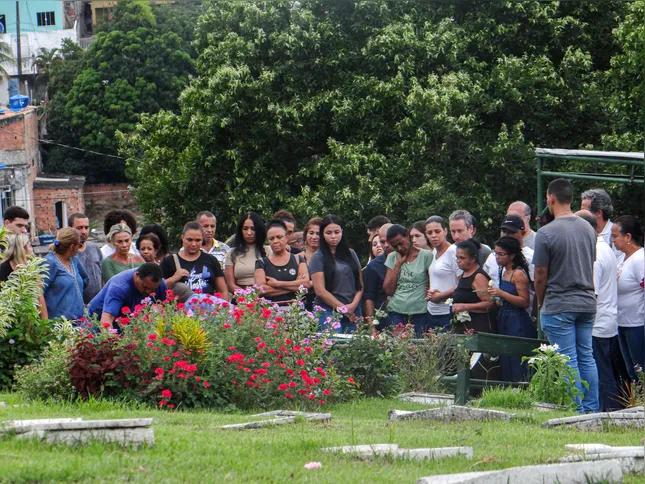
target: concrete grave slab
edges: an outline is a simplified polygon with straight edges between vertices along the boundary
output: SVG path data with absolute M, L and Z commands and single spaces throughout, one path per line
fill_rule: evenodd
M 603 413 L 587 414 L 549 420 L 543 424 L 546 427 L 571 427 L 580 430 L 593 431 L 602 430 L 608 425 L 612 425 L 622 427 L 643 428 L 644 424 L 644 416 L 643 412 L 627 413 L 611 412 L 609 413 L 605 412 Z
M 387 454 L 395 455 L 399 450 L 398 444 L 369 444 L 367 445 L 362 445 L 346 446 L 323 448 L 321 451 L 344 454 L 356 454 L 365 457 L 376 455 L 389 455 Z
M 509 421 L 517 416 L 513 414 L 501 411 L 454 405 L 430 409 L 417 411 L 389 410 L 388 415 L 389 420 L 413 420 L 418 419 L 447 421 L 445 422 L 462 421 L 504 420 Z
M 277 425 L 295 423 L 297 418 L 301 416 L 308 421 L 327 421 L 332 419 L 332 413 L 296 412 L 292 412 L 284 410 L 279 411 L 269 412 L 253 415 L 254 417 L 263 416 L 275 416 L 276 418 L 265 420 L 255 421 L 244 423 L 221 426 L 220 429 L 225 430 L 236 430 L 255 429 Z
M 613 460 L 601 461 L 516 467 L 500 470 L 424 477 L 417 480 L 417 484 L 549 484 L 553 483 L 564 484 L 584 484 L 604 480 L 611 482 L 618 482 L 622 480 L 623 472 L 619 462 Z
M 642 446 L 633 446 L 613 447 L 600 444 L 595 444 L 591 445 L 587 444 L 584 448 L 583 453 L 578 453 L 560 459 L 560 462 L 600 461 L 603 460 L 616 460 L 620 463 L 623 473 L 627 474 L 631 473 L 636 474 L 642 474 L 645 468 L 644 449 Z M 564 447 L 569 448 L 569 446 Z
M 632 407 L 619 410 L 610 413 L 613 413 L 611 414 L 622 413 L 641 413 L 645 410 L 643 406 L 635 406 L 637 407 Z
M 399 400 L 427 405 L 450 405 L 454 404 L 454 395 L 450 394 L 439 394 L 416 392 L 411 392 L 409 393 L 404 393 L 398 396 Z
M 586 444 L 566 444 L 564 449 L 574 452 L 579 453 L 596 452 L 601 449 L 611 449 L 611 446 L 603 444 L 591 443 Z
M 0 435 L 7 434 L 15 434 L 17 438 L 23 439 L 28 438 L 36 438 L 51 443 L 65 443 L 69 445 L 84 444 L 92 441 L 113 442 L 124 446 L 131 445 L 138 447 L 143 444 L 154 445 L 154 432 L 151 426 L 154 419 L 131 419 L 86 421 L 76 418 L 62 418 L 60 419 L 52 419 L 7 421 L 0 424 Z
M 456 447 L 407 449 L 399 448 L 397 444 L 372 444 L 370 445 L 361 445 L 323 448 L 322 450 L 326 452 L 340 453 L 345 455 L 351 454 L 366 458 L 377 456 L 382 456 L 389 455 L 393 457 L 412 460 L 422 460 L 426 459 L 431 460 L 451 457 L 464 456 L 468 459 L 472 459 L 474 452 L 472 447 Z

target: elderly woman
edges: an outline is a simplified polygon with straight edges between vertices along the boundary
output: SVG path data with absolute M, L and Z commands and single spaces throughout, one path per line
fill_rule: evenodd
M 126 270 L 132 269 L 141 265 L 145 262 L 139 255 L 131 253 L 132 239 L 132 232 L 128 225 L 119 223 L 112 226 L 108 234 L 108 240 L 115 249 L 115 252 L 102 260 L 102 276 L 104 284 L 114 276 Z
M 616 249 L 625 254 L 624 259 L 618 266 L 617 285 L 618 332 L 620 347 L 629 375 L 634 380 L 637 376 L 633 366 L 637 364 L 643 369 L 645 365 L 645 343 L 644 339 L 645 309 L 645 293 L 644 289 L 645 271 L 645 250 L 643 246 L 643 231 L 635 216 L 625 215 L 617 218 L 614 222 L 612 228 L 612 238 Z
M 287 235 L 287 228 L 284 222 L 277 220 L 273 220 L 268 224 L 267 237 L 272 253 L 256 262 L 255 277 L 255 284 L 263 287 L 265 299 L 279 303 L 294 300 L 299 287 L 303 286 L 308 289 L 311 285 L 307 264 L 300 258 L 292 254 L 287 249 L 288 240 Z
M 87 274 L 76 256 L 80 246 L 80 234 L 78 230 L 67 227 L 59 230 L 55 241 L 50 247 L 51 252 L 45 257 L 47 271 L 43 279 L 43 293 L 49 319 L 64 317 L 70 320 L 76 320 L 82 317 L 85 311 L 83 293 L 85 284 L 89 281 Z

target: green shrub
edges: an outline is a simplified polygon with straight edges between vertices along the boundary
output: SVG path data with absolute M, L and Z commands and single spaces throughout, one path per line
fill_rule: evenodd
M 460 335 L 438 332 L 431 330 L 425 335 L 423 342 L 408 345 L 405 357 L 401 360 L 400 370 L 404 382 L 404 386 L 407 391 L 420 391 L 432 393 L 439 393 L 445 390 L 440 380 L 441 375 L 453 375 L 468 363 L 469 354 L 463 346 L 463 339 Z
M 68 401 L 74 398 L 75 392 L 70 379 L 68 359 L 69 355 L 68 347 L 65 343 L 57 342 L 51 344 L 44 352 L 40 359 L 30 364 L 16 370 L 14 389 L 24 398 L 30 400 L 40 399 L 44 400 L 51 399 L 63 401 Z
M 527 391 L 516 388 L 488 387 L 483 390 L 482 396 L 477 403 L 478 406 L 485 407 L 497 407 L 519 409 L 526 409 L 531 408 L 534 400 L 531 394 Z

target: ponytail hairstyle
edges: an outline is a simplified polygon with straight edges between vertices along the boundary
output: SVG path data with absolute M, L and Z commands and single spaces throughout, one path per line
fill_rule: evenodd
M 80 244 L 80 232 L 76 229 L 66 227 L 59 230 L 57 234 L 56 239 L 54 243 L 50 245 L 50 250 L 58 254 L 62 254 L 66 253 L 71 246 L 75 244 Z
M 328 244 L 324 237 L 324 231 L 326 227 L 332 224 L 338 225 L 344 230 L 344 225 L 341 219 L 335 215 L 326 215 L 322 220 L 320 227 L 320 241 L 319 250 L 323 258 L 323 270 L 325 281 L 325 286 L 329 292 L 333 286 L 337 276 L 336 271 L 336 260 L 342 261 L 348 263 L 351 267 L 354 278 L 356 292 L 362 289 L 359 274 L 360 268 L 356 263 L 347 242 L 346 238 L 342 236 L 336 248 L 335 254 L 331 252 Z
M 499 247 L 509 254 L 511 256 L 511 260 L 513 264 L 513 268 L 521 268 L 526 274 L 530 283 L 531 281 L 529 266 L 523 254 L 520 242 L 513 237 L 507 236 L 503 236 L 495 242 L 494 246 Z

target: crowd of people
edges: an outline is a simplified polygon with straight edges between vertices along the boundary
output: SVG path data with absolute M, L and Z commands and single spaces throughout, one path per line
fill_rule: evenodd
M 155 223 L 138 229 L 135 215 L 125 209 L 108 211 L 103 222 L 107 241 L 103 248 L 89 241 L 89 218 L 80 212 L 69 216 L 68 227 L 60 229 L 47 257 L 41 306 L 42 317 L 76 320 L 89 314 L 113 325 L 124 307 L 133 307 L 148 299 L 164 299 L 168 288 L 186 302 L 207 297 L 235 302 L 235 291 L 253 286 L 261 287 L 264 299 L 283 305 L 292 302 L 303 289 L 309 290 L 303 303 L 318 315 L 321 330 L 340 319 L 340 332 L 352 333 L 362 318 L 380 332 L 401 324 L 411 324 L 419 337 L 431 329 L 461 333 L 471 331 L 537 338 L 538 323 L 551 344 L 556 344 L 588 386 L 579 385 L 578 409 L 587 413 L 618 408 L 622 383 L 639 378 L 635 369 L 645 365 L 645 263 L 642 228 L 635 216 L 623 215 L 612 220 L 613 208 L 610 196 L 602 189 L 590 189 L 581 195 L 579 211 L 573 213 L 573 188 L 569 181 L 560 178 L 550 183 L 546 193 L 549 221 L 536 232 L 531 229 L 531 207 L 522 201 L 513 202 L 500 217 L 500 236 L 490 247 L 477 240 L 477 220 L 467 210 L 456 210 L 446 218 L 435 214 L 408 227 L 393 222 L 384 216 L 376 216 L 366 226 L 370 256 L 364 268 L 345 236 L 343 223 L 335 214 L 309 220 L 300 231 L 293 214 L 284 210 L 275 213 L 267 224 L 258 213 L 248 212 L 240 216 L 235 234 L 225 242 L 216 239 L 217 220 L 213 213 L 205 210 L 184 225 L 179 251 L 171 252 L 165 230 Z M 4 211 L 4 224 L 11 233 L 0 266 L 0 284 L 33 253 L 26 231 L 30 215 L 22 208 L 13 206 Z M 518 355 L 488 355 L 486 365 L 496 367 L 505 381 L 523 381 L 527 372 Z

